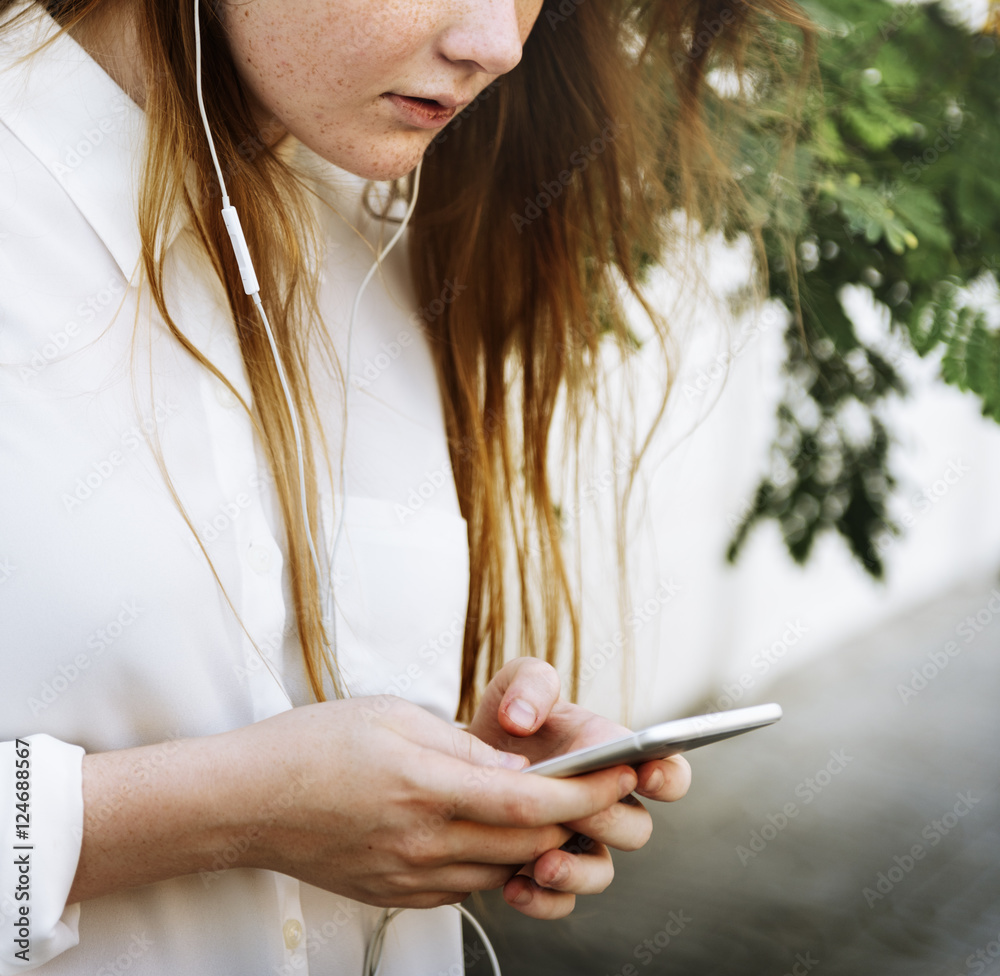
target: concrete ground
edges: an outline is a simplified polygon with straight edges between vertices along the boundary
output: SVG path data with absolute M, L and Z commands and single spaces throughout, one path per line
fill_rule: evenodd
M 673 806 L 656 805 L 654 837 L 641 852 L 616 856 L 617 876 L 607 893 L 582 899 L 568 919 L 544 923 L 524 918 L 490 895 L 478 907 L 507 976 L 783 976 L 959 976 L 1000 974 L 1000 581 L 994 578 L 968 583 L 773 684 L 756 700 L 780 702 L 786 715 L 779 725 L 691 753 L 696 779 L 688 797 Z M 474 976 L 490 972 L 481 959 L 466 970 Z

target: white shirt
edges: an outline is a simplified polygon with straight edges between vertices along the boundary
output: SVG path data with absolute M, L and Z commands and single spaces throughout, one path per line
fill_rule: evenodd
M 79 855 L 82 819 L 80 766 L 83 754 L 162 742 L 168 759 L 171 740 L 235 729 L 311 700 L 292 619 L 281 524 L 269 476 L 246 414 L 229 391 L 171 337 L 138 282 L 140 244 L 135 214 L 145 116 L 66 34 L 24 64 L 14 63 L 56 29 L 41 11 L 0 43 L 0 670 L 0 975 L 34 969 L 46 974 L 125 972 L 137 976 L 357 973 L 378 911 L 270 871 L 243 869 L 179 878 L 75 905 L 65 905 Z M 339 660 L 353 694 L 398 693 L 450 721 L 457 707 L 461 640 L 468 588 L 468 548 L 449 463 L 439 389 L 406 269 L 404 240 L 366 292 L 354 331 L 347 445 L 348 503 L 335 569 Z M 178 220 L 167 253 L 167 302 L 183 332 L 251 400 L 223 292 L 185 225 Z M 389 931 L 384 972 L 413 976 L 461 972 L 459 915 L 448 908 L 400 915 Z M 320 219 L 327 248 L 320 302 L 342 364 L 349 308 L 372 253 L 344 220 L 325 210 Z M 358 206 L 358 181 L 323 164 L 330 184 L 323 192 L 373 242 L 379 231 Z M 341 387 L 313 357 L 327 434 L 335 459 L 341 436 Z M 15 751 L 16 738 L 31 741 L 27 841 L 16 838 Z M 168 488 L 155 454 L 158 445 L 170 480 L 220 575 L 231 609 Z M 30 951 L 16 958 L 19 920 L 27 905 Z M 332 492 L 321 491 L 325 533 L 332 537 Z M 269 660 L 266 666 L 241 628 L 241 620 Z M 28 856 L 27 878 L 15 861 Z

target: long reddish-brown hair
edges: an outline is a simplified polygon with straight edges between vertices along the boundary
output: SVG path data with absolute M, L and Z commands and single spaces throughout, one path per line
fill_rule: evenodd
M 713 62 L 740 69 L 742 54 L 769 22 L 794 23 L 809 40 L 809 23 L 791 0 L 546 0 L 520 62 L 443 131 L 427 153 L 410 236 L 411 265 L 420 307 L 432 304 L 448 280 L 464 290 L 425 325 L 438 371 L 459 504 L 468 524 L 470 584 L 463 650 L 460 717 L 470 716 L 480 684 L 502 665 L 510 603 L 503 580 L 511 551 L 518 571 L 519 651 L 556 661 L 562 627 L 570 627 L 572 695 L 577 693 L 580 656 L 578 603 L 562 548 L 550 463 L 550 440 L 579 444 L 583 421 L 599 392 L 598 345 L 615 341 L 626 355 L 631 343 L 622 287 L 645 307 L 665 356 L 669 332 L 661 316 L 644 304 L 640 280 L 643 264 L 663 253 L 666 216 L 678 208 L 695 216 L 728 204 L 735 183 L 714 154 L 700 108 L 706 72 Z M 187 0 L 151 0 L 127 5 L 144 54 L 147 137 L 139 214 L 143 269 L 157 307 L 176 337 L 205 367 L 217 372 L 175 325 L 163 291 L 164 233 L 175 207 L 186 207 L 210 261 L 227 288 L 253 396 L 249 411 L 272 470 L 286 530 L 295 617 L 313 693 L 322 700 L 326 673 L 339 691 L 336 667 L 325 651 L 320 596 L 299 499 L 296 457 L 288 410 L 262 328 L 240 282 L 219 211 L 218 189 L 196 105 L 192 3 Z M 304 350 L 322 314 L 315 301 L 314 234 L 304 179 L 258 127 L 226 45 L 223 27 L 205 2 L 203 93 L 232 202 L 239 210 L 299 413 L 319 430 Z M 118 0 L 47 0 L 45 6 L 66 27 L 83 26 L 100 8 L 106 13 Z M 310 525 L 317 526 L 317 466 L 325 462 L 322 440 L 312 439 L 305 454 Z M 620 502 L 624 506 L 642 447 L 632 456 Z M 618 570 L 624 572 L 624 519 L 618 518 Z M 568 429 L 552 430 L 561 397 Z M 15 0 L 0 0 L 1 17 Z M 195 184 L 184 181 L 191 160 Z

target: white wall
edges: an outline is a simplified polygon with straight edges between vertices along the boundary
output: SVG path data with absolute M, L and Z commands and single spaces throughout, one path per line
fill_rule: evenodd
M 885 540 L 886 582 L 871 582 L 839 537 L 822 536 L 807 567 L 799 569 L 787 555 L 775 522 L 757 527 L 735 569 L 724 564 L 725 547 L 766 463 L 780 389 L 784 321 L 767 306 L 753 323 L 733 323 L 710 297 L 746 279 L 747 256 L 716 244 L 696 261 L 705 273 L 703 289 L 662 272 L 651 287 L 660 308 L 667 308 L 683 346 L 681 374 L 675 381 L 669 415 L 644 464 L 647 499 L 630 552 L 634 586 L 628 605 L 636 641 L 635 671 L 626 681 L 635 693 L 629 723 L 635 725 L 751 699 L 766 700 L 766 684 L 790 668 L 806 666 L 812 658 L 970 576 L 986 577 L 1000 569 L 1000 426 L 981 417 L 976 399 L 944 385 L 936 376 L 936 364 L 904 352 L 897 362 L 913 393 L 887 413 L 898 443 L 893 452 L 893 469 L 899 480 L 893 513 L 911 523 L 903 538 Z M 594 520 L 607 517 L 612 491 L 605 491 L 582 512 L 586 586 L 584 660 L 588 665 L 581 701 L 608 714 L 618 713 L 621 648 L 613 598 L 614 557 Z M 848 301 L 868 341 L 888 342 L 884 320 L 863 293 Z M 638 402 L 648 415 L 664 379 L 651 353 L 647 358 Z M 589 478 L 595 485 L 613 466 L 611 444 L 598 439 Z

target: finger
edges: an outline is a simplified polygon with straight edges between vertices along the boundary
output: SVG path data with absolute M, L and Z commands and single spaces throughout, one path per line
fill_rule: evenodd
M 440 733 L 444 739 L 440 746 L 441 750 L 450 752 L 454 757 L 479 766 L 519 771 L 531 763 L 529 759 L 519 753 L 509 752 L 495 748 L 476 736 L 456 727 L 447 726 Z
M 456 782 L 451 767 L 447 773 L 451 775 L 454 818 L 490 825 L 529 828 L 584 819 L 606 809 L 631 792 L 638 782 L 634 769 L 620 766 L 572 778 L 558 779 L 511 771 L 498 767 L 467 766 Z
M 433 817 L 403 844 L 404 853 L 412 862 L 431 868 L 462 862 L 502 865 L 521 865 L 533 862 L 548 851 L 561 847 L 574 837 L 574 832 L 561 825 L 551 825 L 530 830 L 504 827 L 488 827 L 466 821 L 450 821 Z
M 395 893 L 405 898 L 425 892 L 443 892 L 466 893 L 499 889 L 505 885 L 517 869 L 517 865 L 490 865 L 457 862 L 440 868 L 395 872 L 385 877 L 383 886 L 387 895 Z
M 577 834 L 561 848 L 545 852 L 534 864 L 529 873 L 536 883 L 546 889 L 577 894 L 595 894 L 604 891 L 613 880 L 614 866 L 607 846 L 581 834 Z
M 485 715 L 495 714 L 502 728 L 509 734 L 516 736 L 525 736 L 534 732 L 543 724 L 560 695 L 560 682 L 558 674 L 552 666 L 543 661 L 529 657 L 521 657 L 507 663 L 492 679 L 484 696 L 481 712 Z
M 504 885 L 503 896 L 506 902 L 518 911 L 529 917 L 545 920 L 561 918 L 570 914 L 574 910 L 576 897 L 573 893 L 556 891 L 543 888 L 527 876 L 518 874 Z
M 377 907 L 389 908 L 426 909 L 434 908 L 461 903 L 469 897 L 472 891 L 445 891 L 417 892 L 411 895 L 404 895 L 395 889 L 387 889 L 384 894 L 372 896 L 369 903 Z
M 658 760 L 642 764 L 638 769 L 639 781 L 638 792 L 650 799 L 666 802 L 672 802 L 685 796 L 691 784 L 692 772 L 689 763 L 683 756 L 677 755 L 664 760 Z
M 544 722 L 553 706 L 559 700 L 560 684 L 558 674 L 552 666 L 540 660 L 524 657 L 509 663 L 510 670 L 497 685 L 497 690 L 503 692 L 498 711 L 499 723 L 510 733 L 516 735 L 527 735 L 532 733 Z
M 567 827 L 580 834 L 618 850 L 627 851 L 635 851 L 644 846 L 651 836 L 653 824 L 651 816 L 639 800 L 630 795 L 614 805 L 588 818 L 566 823 Z
M 478 766 L 505 768 L 511 770 L 520 770 L 530 763 L 523 755 L 497 749 L 475 736 L 406 701 L 388 696 L 380 696 L 371 700 L 373 710 L 380 705 L 387 722 L 394 725 L 396 731 L 409 741 L 428 750 L 439 752 Z

